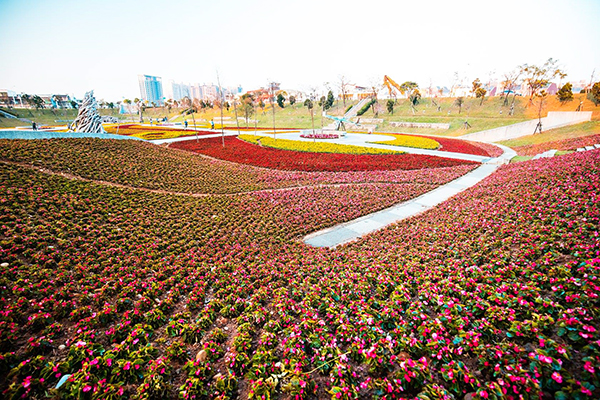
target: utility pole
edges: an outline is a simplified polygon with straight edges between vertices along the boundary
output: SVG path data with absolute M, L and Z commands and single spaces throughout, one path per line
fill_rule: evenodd
M 239 137 L 240 133 L 239 123 L 237 111 L 236 102 L 235 94 L 233 98 L 234 109 L 236 120 L 237 129 Z
M 275 108 L 274 103 L 275 105 L 274 90 L 274 85 L 270 82 L 269 82 L 271 94 L 272 115 L 273 117 L 273 137 L 276 142 L 276 136 L 275 117 Z
M 223 98 L 224 100 L 223 92 L 221 86 L 218 71 L 217 69 L 217 79 L 221 96 L 220 107 L 221 122 L 222 142 L 222 146 L 225 147 L 224 136 L 224 130 L 223 111 Z

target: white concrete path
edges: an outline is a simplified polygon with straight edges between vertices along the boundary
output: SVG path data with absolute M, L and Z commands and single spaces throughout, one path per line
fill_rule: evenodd
M 332 248 L 355 240 L 363 236 L 410 217 L 414 216 L 434 207 L 460 192 L 474 185 L 490 175 L 501 165 L 509 162 L 517 153 L 505 146 L 497 145 L 504 150 L 503 155 L 490 160 L 471 172 L 414 199 L 399 204 L 378 212 L 373 213 L 345 223 L 310 234 L 303 239 L 305 243 L 314 247 L 325 247 Z

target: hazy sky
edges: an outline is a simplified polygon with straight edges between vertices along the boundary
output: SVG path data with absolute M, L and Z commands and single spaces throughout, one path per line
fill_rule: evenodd
M 29 93 L 69 93 L 81 98 L 86 90 L 94 89 L 98 99 L 115 100 L 140 96 L 136 75 L 147 74 L 189 83 L 215 83 L 218 69 L 223 86 L 242 85 L 245 90 L 264 86 L 268 80 L 280 82 L 284 88 L 308 90 L 328 82 L 334 89 L 342 74 L 357 84 L 381 83 L 384 73 L 400 83 L 409 80 L 417 81 L 422 87 L 453 84 L 455 70 L 467 83 L 478 77 L 486 83 L 492 73 L 497 77 L 523 63 L 541 64 L 549 57 L 558 59 L 571 80 L 589 79 L 595 68 L 595 80 L 600 79 L 600 0 L 489 0 L 392 1 L 314 0 L 127 1 L 107 0 L 0 0 L 0 88 Z

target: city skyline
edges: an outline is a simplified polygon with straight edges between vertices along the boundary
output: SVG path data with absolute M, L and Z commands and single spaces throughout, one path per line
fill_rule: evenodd
M 282 87 L 308 91 L 328 85 L 335 89 L 341 75 L 353 83 L 365 85 L 381 81 L 386 74 L 398 81 L 414 80 L 423 87 L 452 85 L 456 71 L 467 83 L 478 77 L 483 82 L 494 79 L 524 63 L 541 65 L 548 58 L 557 58 L 569 81 L 588 80 L 595 68 L 595 81 L 600 75 L 600 41 L 594 24 L 600 15 L 600 4 L 592 0 L 579 0 L 566 5 L 558 1 L 513 1 L 489 3 L 462 1 L 451 5 L 434 1 L 408 5 L 379 1 L 366 7 L 357 2 L 316 2 L 290 3 L 283 7 L 273 1 L 214 3 L 179 2 L 168 7 L 156 1 L 119 3 L 112 1 L 81 3 L 65 0 L 48 3 L 34 0 L 17 1 L 3 0 L 0 4 L 0 32 L 11 39 L 5 46 L 0 64 L 0 89 L 37 93 L 68 93 L 80 98 L 87 90 L 94 89 L 98 97 L 113 100 L 138 97 L 137 75 L 146 74 L 180 82 L 217 84 L 217 70 L 223 87 L 242 87 L 247 90 L 266 86 L 269 81 L 282 82 Z

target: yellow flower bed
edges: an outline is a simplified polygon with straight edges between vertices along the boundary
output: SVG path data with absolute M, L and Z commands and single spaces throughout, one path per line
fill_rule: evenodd
M 355 154 L 402 154 L 403 152 L 399 151 L 364 147 L 332 143 L 320 142 L 299 141 L 283 139 L 273 139 L 272 137 L 248 135 L 240 135 L 239 138 L 247 142 L 258 144 L 259 139 L 262 146 L 286 150 L 299 151 L 303 152 L 324 153 Z
M 384 134 L 387 136 L 391 136 L 395 139 L 390 141 L 386 141 L 370 142 L 374 143 L 395 146 L 401 146 L 408 147 L 434 150 L 439 148 L 440 144 L 435 140 L 423 137 L 404 135 L 390 135 Z

